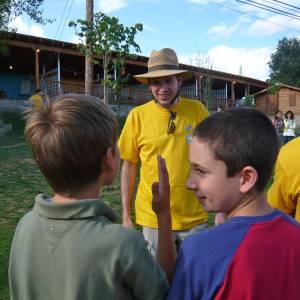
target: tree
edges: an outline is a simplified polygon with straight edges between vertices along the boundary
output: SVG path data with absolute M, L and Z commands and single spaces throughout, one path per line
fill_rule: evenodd
M 275 53 L 271 54 L 271 59 L 269 63 L 268 63 L 271 70 L 270 76 L 271 82 L 279 82 L 300 87 L 300 39 L 294 38 L 284 38 L 279 41 Z
M 9 30 L 8 26 L 10 21 L 16 17 L 21 15 L 22 13 L 26 13 L 30 18 L 38 23 L 42 24 L 53 21 L 42 17 L 43 10 L 40 8 L 44 1 L 45 0 L 0 0 L 0 54 L 5 52 L 5 47 L 1 41 L 7 33 L 5 33 Z
M 118 18 L 114 17 L 110 17 L 100 12 L 95 14 L 93 24 L 88 24 L 86 20 L 79 19 L 76 21 L 71 21 L 68 26 L 75 28 L 76 35 L 81 39 L 77 46 L 80 52 L 86 55 L 88 54 L 94 57 L 94 63 L 99 63 L 102 58 L 103 70 L 104 101 L 108 103 L 107 94 L 106 86 L 110 86 L 113 90 L 118 91 L 126 79 L 122 75 L 124 57 L 130 56 L 130 51 L 132 48 L 137 52 L 141 52 L 139 45 L 135 41 L 135 36 L 138 32 L 143 30 L 143 24 L 138 23 L 131 27 L 127 27 L 120 23 Z M 114 79 L 110 72 L 115 69 L 119 76 Z
M 192 65 L 205 69 L 204 73 L 204 77 L 202 81 L 203 99 L 208 110 L 210 107 L 214 97 L 212 87 L 212 79 L 211 72 L 212 74 L 213 61 L 207 52 L 198 52 L 196 56 L 192 59 L 190 61 L 191 65 Z

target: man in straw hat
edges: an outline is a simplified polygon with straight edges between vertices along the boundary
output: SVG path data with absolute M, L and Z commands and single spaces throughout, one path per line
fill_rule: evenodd
M 123 162 L 121 180 L 121 188 L 123 211 L 123 225 L 127 227 L 133 227 L 131 215 L 132 201 L 139 161 L 141 162 L 140 179 L 135 203 L 136 223 L 143 226 L 143 235 L 148 242 L 151 253 L 155 255 L 157 248 L 157 230 L 158 226 L 156 216 L 152 209 L 152 201 L 151 186 L 153 182 L 157 180 L 157 155 L 161 154 L 165 158 L 169 172 L 171 189 L 171 205 L 173 238 L 178 245 L 188 234 L 207 228 L 207 213 L 203 209 L 192 192 L 187 189 L 186 184 L 189 172 L 188 152 L 194 127 L 208 116 L 208 112 L 201 102 L 185 98 L 179 96 L 179 90 L 183 81 L 192 75 L 189 71 L 180 69 L 176 53 L 171 49 L 165 48 L 158 51 L 152 51 L 148 63 L 148 72 L 134 77 L 141 83 L 148 84 L 154 98 L 153 100 L 132 110 L 128 116 L 119 140 L 120 151 Z

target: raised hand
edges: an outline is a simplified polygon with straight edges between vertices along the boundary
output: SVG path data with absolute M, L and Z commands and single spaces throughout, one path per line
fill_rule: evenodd
M 170 214 L 170 188 L 168 171 L 166 165 L 165 159 L 159 155 L 157 156 L 158 164 L 158 175 L 159 181 L 152 184 L 152 194 L 153 198 L 152 203 L 152 207 L 157 216 L 164 215 L 169 216 Z

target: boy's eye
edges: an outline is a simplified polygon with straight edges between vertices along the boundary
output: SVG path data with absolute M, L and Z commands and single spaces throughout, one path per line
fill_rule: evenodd
M 202 175 L 206 174 L 206 171 L 202 169 L 197 168 L 196 171 L 198 174 Z

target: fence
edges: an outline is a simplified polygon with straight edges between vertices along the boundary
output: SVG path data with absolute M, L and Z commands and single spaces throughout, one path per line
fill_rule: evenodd
M 147 102 L 153 98 L 153 97 L 147 85 L 139 85 L 135 86 L 123 86 L 117 95 L 110 87 L 106 87 L 107 100 L 109 104 L 122 104 L 139 105 Z M 78 83 L 63 81 L 48 81 L 43 85 L 44 92 L 51 99 L 60 94 L 69 93 L 75 93 L 84 94 L 85 87 L 84 83 Z M 224 108 L 228 108 L 229 99 L 215 95 L 210 102 L 208 106 L 209 110 L 216 110 L 218 106 L 222 106 Z M 193 99 L 197 99 L 198 98 L 196 89 L 196 85 L 185 85 L 180 88 L 180 95 L 186 97 Z M 92 86 L 92 95 L 93 95 L 102 99 L 104 98 L 104 90 L 102 85 L 98 82 L 94 82 Z

